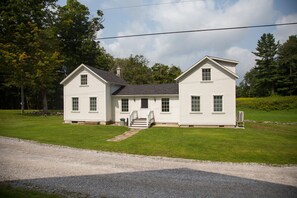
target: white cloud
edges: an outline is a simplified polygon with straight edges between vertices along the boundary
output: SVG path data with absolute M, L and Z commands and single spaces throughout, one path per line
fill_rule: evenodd
M 168 4 L 160 6 L 153 6 L 149 7 L 139 16 L 135 16 L 132 22 L 127 26 L 125 30 L 118 33 L 120 35 L 155 32 L 197 29 L 225 27 L 235 26 L 252 25 L 266 23 L 271 23 L 275 20 L 277 13 L 273 7 L 273 1 L 269 0 L 254 0 L 248 1 L 244 0 L 240 0 L 232 4 L 228 2 L 222 5 L 218 5 L 218 2 L 210 0 L 211 1 L 197 1 L 175 4 Z M 116 57 L 126 57 L 132 54 L 141 54 L 150 60 L 152 64 L 156 62 L 179 65 L 184 70 L 205 55 L 224 56 L 227 54 L 230 58 L 239 59 L 238 57 L 245 54 L 243 49 L 231 48 L 249 37 L 250 30 L 235 30 L 233 31 L 222 31 L 169 35 L 121 39 L 105 42 L 103 44 L 107 51 Z M 232 58 L 232 51 L 236 55 Z M 246 63 L 252 61 L 244 59 Z M 249 56 L 244 58 L 253 58 Z M 244 68 L 249 66 L 243 66 Z
M 289 36 L 297 34 L 297 25 L 292 25 L 290 26 L 278 26 L 276 29 L 275 33 L 274 33 L 276 40 L 278 40 L 282 43 L 286 41 L 287 40 Z M 291 14 L 293 15 L 283 16 L 276 21 L 276 23 L 283 23 L 296 22 L 297 20 L 297 14 Z

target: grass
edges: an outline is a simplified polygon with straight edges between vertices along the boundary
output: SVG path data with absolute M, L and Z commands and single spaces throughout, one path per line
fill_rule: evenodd
M 237 98 L 236 103 L 237 101 L 237 111 L 245 111 L 245 119 L 248 120 L 260 121 L 260 122 L 264 121 L 281 122 L 297 122 L 297 96 L 288 96 L 284 97 L 278 96 L 271 96 L 273 97 L 257 98 Z
M 283 110 L 265 111 L 258 110 L 245 108 L 237 108 L 237 111 L 244 111 L 245 119 L 246 120 L 252 120 L 261 122 L 265 121 L 280 122 L 286 123 L 293 122 L 297 122 L 297 109 Z
M 0 197 L 11 198 L 21 198 L 25 197 L 30 198 L 57 198 L 61 196 L 45 193 L 34 190 L 31 190 L 20 187 L 14 187 L 10 185 L 4 184 L 0 184 Z
M 88 149 L 147 155 L 175 157 L 202 160 L 236 162 L 251 162 L 273 164 L 297 164 L 297 129 L 296 125 L 283 125 L 256 123 L 246 123 L 246 129 L 204 128 L 158 128 L 156 127 L 144 130 L 132 137 L 120 142 L 107 142 L 106 140 L 122 133 L 128 129 L 126 127 L 110 126 L 102 126 L 80 125 L 62 124 L 62 116 L 49 116 L 45 117 L 41 116 L 20 115 L 18 111 L 12 111 L 0 110 L 0 135 L 25 139 L 34 140 L 39 142 Z

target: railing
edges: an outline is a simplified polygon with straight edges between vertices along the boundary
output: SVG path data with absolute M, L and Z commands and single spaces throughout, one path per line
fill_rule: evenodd
M 130 115 L 129 114 L 129 118 L 128 122 L 129 122 L 128 126 L 131 126 L 134 120 L 138 118 L 138 112 L 136 111 L 132 111 Z
M 147 117 L 147 127 L 150 127 L 151 124 L 154 123 L 154 112 L 152 111 L 150 111 Z

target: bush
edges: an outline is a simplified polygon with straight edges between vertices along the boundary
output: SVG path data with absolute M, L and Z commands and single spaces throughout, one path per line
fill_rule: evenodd
M 269 96 L 271 97 L 255 98 L 237 98 L 237 108 L 244 109 L 252 109 L 268 111 L 278 110 L 282 110 L 297 109 L 297 96 Z

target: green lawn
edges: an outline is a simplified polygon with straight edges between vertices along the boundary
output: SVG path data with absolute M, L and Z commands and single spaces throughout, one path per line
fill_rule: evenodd
M 283 122 L 297 122 L 297 109 L 283 110 L 275 110 L 271 111 L 259 110 L 244 108 L 237 108 L 237 111 L 244 111 L 245 119 L 246 120 L 251 120 L 263 122 L 264 121 Z
M 297 164 L 297 129 L 296 125 L 284 125 L 253 123 L 246 123 L 246 129 L 204 128 L 158 128 L 156 127 L 144 130 L 132 137 L 120 142 L 107 142 L 106 140 L 126 131 L 127 127 L 109 126 L 100 126 L 82 125 L 62 124 L 62 116 L 49 116 L 45 117 L 41 116 L 20 115 L 18 111 L 10 111 L 0 110 L 0 135 L 5 136 L 34 140 L 40 142 L 89 149 L 148 155 L 175 157 L 203 160 L 235 162 L 253 162 L 273 164 Z

